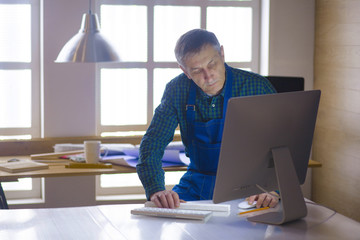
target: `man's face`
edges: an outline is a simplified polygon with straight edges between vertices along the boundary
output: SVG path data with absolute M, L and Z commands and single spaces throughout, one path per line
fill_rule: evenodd
M 188 78 L 193 80 L 195 84 L 201 88 L 203 92 L 207 94 L 212 96 L 218 94 L 222 89 L 224 85 L 225 79 L 224 53 L 223 46 L 221 46 L 221 53 L 218 52 L 213 46 L 209 45 L 205 45 L 199 53 L 187 55 L 184 62 L 184 66 L 180 66 L 181 68 Z

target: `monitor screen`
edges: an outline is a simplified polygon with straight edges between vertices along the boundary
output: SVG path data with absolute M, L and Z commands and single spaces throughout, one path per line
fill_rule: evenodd
M 267 191 L 279 190 L 281 198 L 285 197 L 282 202 L 286 202 L 286 195 L 292 194 L 287 192 L 289 188 L 296 188 L 292 184 L 298 185 L 304 183 L 308 166 L 320 97 L 320 90 L 302 91 L 253 96 L 231 98 L 228 103 L 215 185 L 213 199 L 214 203 L 243 198 L 263 192 L 261 188 Z M 290 177 L 294 179 L 295 183 L 291 183 Z M 290 168 L 294 168 L 293 174 Z

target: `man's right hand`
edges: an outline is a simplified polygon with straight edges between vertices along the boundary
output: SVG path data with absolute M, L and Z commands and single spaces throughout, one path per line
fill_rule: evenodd
M 177 208 L 180 206 L 180 202 L 179 195 L 175 192 L 171 190 L 164 190 L 155 193 L 151 195 L 150 200 L 155 203 L 157 207 L 162 208 Z

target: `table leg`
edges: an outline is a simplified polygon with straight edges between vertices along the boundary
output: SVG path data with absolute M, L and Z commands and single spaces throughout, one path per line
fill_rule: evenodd
M 0 183 L 0 209 L 8 209 L 8 206 L 6 198 L 2 187 L 1 182 Z

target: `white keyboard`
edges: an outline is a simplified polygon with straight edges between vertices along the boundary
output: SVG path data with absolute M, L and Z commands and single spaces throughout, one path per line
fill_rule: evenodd
M 139 208 L 131 210 L 131 213 L 135 215 L 139 215 L 154 216 L 158 217 L 177 218 L 207 221 L 212 215 L 211 211 L 190 210 L 178 209 L 161 208 L 151 207 L 141 207 L 143 208 Z
M 230 210 L 230 205 L 223 204 L 199 203 L 190 202 L 186 202 L 184 203 L 180 203 L 180 207 L 176 209 L 191 210 L 202 210 L 214 212 L 229 212 Z M 156 207 L 155 203 L 150 201 L 148 201 L 145 203 L 145 207 Z

